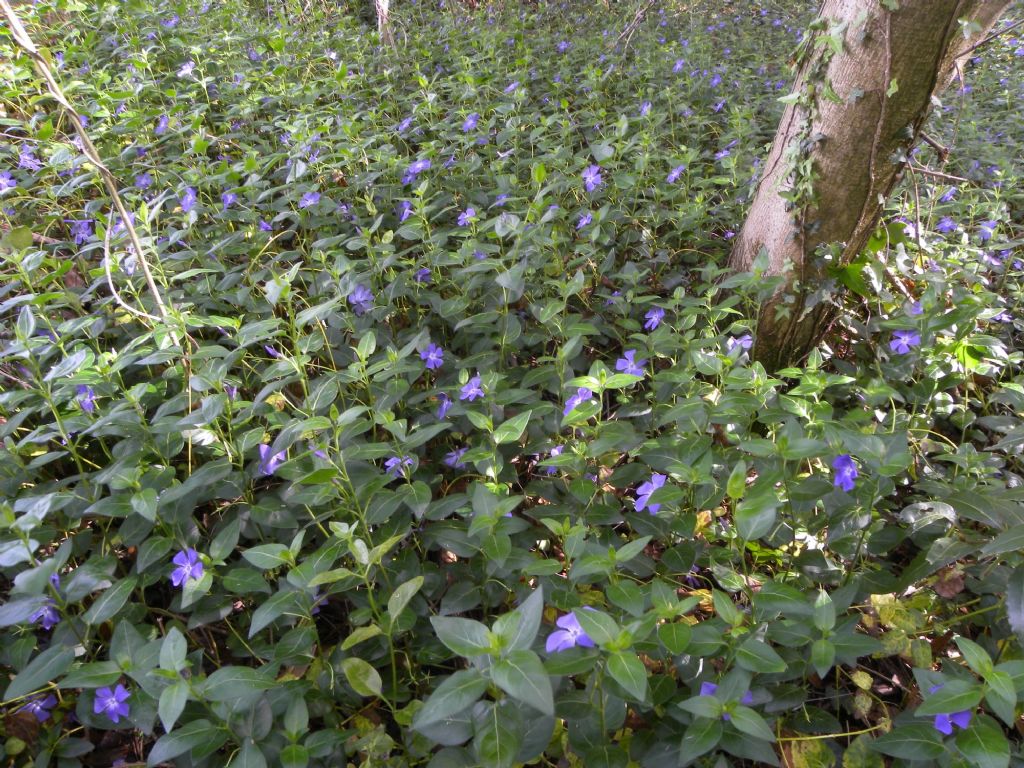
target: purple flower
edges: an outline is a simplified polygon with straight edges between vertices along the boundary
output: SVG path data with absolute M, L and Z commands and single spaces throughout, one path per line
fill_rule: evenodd
M 687 167 L 685 164 L 681 164 L 671 170 L 666 179 L 667 183 L 673 184 L 677 182 Z
M 592 192 L 598 188 L 602 183 L 601 167 L 593 163 L 583 171 L 582 176 L 584 183 L 587 192 Z
M 113 691 L 108 687 L 101 688 L 96 691 L 94 703 L 94 714 L 105 714 L 114 724 L 118 723 L 121 717 L 127 717 L 129 713 L 129 705 L 125 703 L 130 696 L 130 692 L 119 683 Z
M 750 350 L 754 342 L 751 334 L 745 334 L 739 337 L 731 337 L 726 340 L 726 345 L 729 352 L 737 348 L 744 350 Z
M 472 401 L 478 398 L 482 398 L 485 394 L 481 385 L 481 376 L 478 374 L 470 378 L 465 385 L 463 385 L 460 391 L 460 400 L 467 400 Z
M 572 45 L 566 40 L 561 40 L 556 47 L 559 53 L 563 53 L 567 52 Z
M 427 370 L 438 370 L 443 364 L 443 348 L 431 342 L 428 347 L 420 353 L 420 357 L 425 363 Z
M 454 449 L 447 454 L 443 460 L 445 465 L 454 469 L 460 469 L 466 466 L 461 457 L 467 452 L 468 448 L 466 447 L 459 448 Z
M 388 474 L 395 478 L 399 478 L 405 476 L 405 467 L 412 467 L 414 463 L 413 459 L 408 456 L 395 456 L 388 458 L 385 462 L 385 469 Z
M 507 94 L 512 92 L 521 85 L 519 81 L 514 81 L 509 84 L 506 88 L 504 92 Z
M 238 194 L 231 192 L 224 192 L 221 196 L 222 206 L 223 204 L 223 210 L 227 210 L 229 208 L 238 201 Z
M 349 295 L 347 298 L 348 303 L 352 306 L 353 310 L 357 316 L 361 316 L 371 308 L 374 298 L 372 292 L 362 284 L 358 284 Z
M 75 244 L 82 245 L 89 241 L 93 234 L 93 219 L 78 219 L 66 220 L 70 225 L 70 232 L 74 240 Z
M 406 185 L 414 182 L 419 173 L 429 169 L 431 166 L 431 161 L 428 159 L 421 159 L 410 164 L 402 178 L 402 183 Z
M 46 603 L 39 608 L 29 616 L 29 620 L 35 623 L 39 623 L 44 630 L 50 630 L 60 622 L 60 615 L 55 604 L 52 599 L 48 599 Z
M 407 220 L 412 215 L 413 211 L 411 201 L 404 200 L 399 203 L 398 215 L 399 213 L 399 222 L 401 223 Z
M 170 578 L 173 586 L 177 587 L 182 586 L 189 580 L 198 580 L 203 576 L 204 567 L 196 550 L 192 548 L 186 548 L 175 555 L 171 562 L 178 567 L 172 570 Z
M 508 199 L 509 195 L 504 193 L 497 195 L 492 207 L 499 207 L 504 206 Z
M 949 233 L 955 231 L 957 228 L 957 224 L 954 219 L 948 216 L 944 216 L 939 222 L 936 227 L 937 231 L 944 233 Z
M 916 332 L 907 330 L 899 330 L 894 332 L 892 340 L 890 342 L 890 349 L 897 354 L 907 354 L 914 347 L 919 345 L 921 341 L 920 335 Z
M 198 200 L 197 194 L 195 189 L 191 187 L 186 187 L 185 191 L 179 201 L 179 203 L 184 213 L 190 212 L 194 207 Z
M 410 128 L 413 122 L 413 118 L 411 116 L 404 119 L 398 124 L 397 129 L 398 133 L 402 134 Z
M 643 101 L 638 114 L 642 117 L 648 115 L 652 107 L 652 103 L 649 101 Z
M 557 619 L 555 624 L 562 629 L 557 630 L 549 635 L 546 642 L 546 650 L 548 654 L 567 650 L 575 646 L 591 648 L 595 646 L 594 642 L 581 627 L 573 611 Z
M 0 193 L 2 193 L 15 188 L 18 186 L 17 182 L 13 177 L 11 173 L 7 171 L 0 172 Z
M 581 386 L 566 402 L 563 413 L 564 417 L 568 415 L 580 405 L 585 402 L 592 400 L 593 396 L 593 392 L 589 389 Z
M 285 451 L 276 453 L 271 453 L 271 446 L 264 444 L 260 444 L 258 448 L 259 457 L 258 472 L 258 476 L 271 476 L 287 459 L 287 455 Z
M 196 66 L 196 64 L 191 60 L 184 63 L 180 68 L 177 73 L 178 76 L 183 78 L 190 76 L 193 72 Z
M 462 126 L 463 132 L 468 132 L 473 130 L 477 127 L 479 116 L 477 113 L 472 113 L 467 116 Z
M 998 222 L 994 220 L 989 220 L 981 223 L 979 230 L 979 237 L 982 243 L 987 242 L 993 236 L 995 228 L 998 226 Z
M 933 723 L 934 728 L 944 735 L 952 735 L 954 725 L 961 729 L 967 728 L 974 713 L 970 710 L 963 710 L 957 712 L 936 714 Z M 934 694 L 944 686 L 940 683 L 929 687 L 929 694 Z
M 565 446 L 559 445 L 552 448 L 550 452 L 549 457 L 554 457 L 562 454 Z M 544 468 L 545 473 L 550 476 L 556 474 L 558 468 L 553 466 L 549 466 Z
M 35 716 L 38 722 L 43 722 L 50 718 L 52 709 L 57 705 L 57 697 L 52 693 L 44 697 L 41 694 L 31 698 L 21 707 L 17 710 L 20 712 L 27 712 Z
M 648 363 L 646 359 L 635 361 L 636 350 L 626 350 L 623 354 L 624 356 L 616 361 L 616 371 L 630 375 L 643 377 L 645 375 L 644 366 Z
M 260 231 L 268 232 L 273 231 L 272 225 L 264 220 L 265 219 L 260 219 L 258 223 L 258 227 Z
M 643 326 L 646 330 L 651 331 L 655 330 L 660 324 L 665 314 L 665 310 L 659 307 L 654 307 L 645 314 L 645 319 L 646 321 Z
M 940 198 L 940 202 L 950 202 L 957 196 L 958 192 L 957 188 L 951 186 Z
M 277 359 L 281 357 L 281 353 L 276 350 L 273 346 L 269 345 L 263 345 L 263 348 L 270 357 L 274 359 Z
M 306 208 L 311 207 L 319 203 L 321 196 L 319 192 L 311 191 L 304 194 L 300 200 L 299 204 L 299 208 Z
M 452 400 L 447 394 L 441 393 L 438 398 L 439 404 L 436 414 L 437 419 L 442 420 L 445 418 L 452 405 Z
M 76 400 L 80 408 L 85 412 L 91 414 L 95 411 L 95 394 L 93 388 L 87 385 L 79 385 L 76 390 Z
M 144 190 L 149 188 L 153 183 L 153 178 L 151 174 L 147 172 L 136 176 L 134 184 L 136 188 Z
M 580 216 L 576 226 L 577 231 L 581 230 L 587 226 L 592 223 L 593 218 L 590 213 L 584 213 L 580 215 Z
M 424 267 L 416 271 L 414 278 L 415 282 L 423 284 L 429 284 L 431 281 L 431 272 L 429 268 Z
M 650 497 L 656 490 L 664 486 L 667 479 L 667 475 L 653 473 L 650 480 L 640 485 L 637 489 L 637 497 L 634 503 L 635 511 L 640 512 L 646 508 L 650 515 L 654 515 L 659 511 L 661 504 L 650 504 Z
M 906 310 L 907 314 L 911 316 L 919 316 L 923 313 L 923 309 L 922 302 L 919 300 L 911 302 L 907 305 Z
M 19 157 L 18 168 L 33 171 L 39 171 L 42 167 L 42 163 L 36 158 L 34 153 L 30 146 L 26 144 L 22 144 L 19 151 Z
M 167 130 L 169 123 L 169 116 L 166 114 L 162 114 L 159 118 L 156 126 L 154 130 L 156 135 L 161 135 Z
M 859 473 L 856 464 L 853 459 L 849 454 L 841 454 L 836 456 L 831 465 L 834 472 L 833 486 L 847 492 L 852 491 L 855 485 L 854 481 L 858 477 Z
M 476 215 L 475 209 L 471 207 L 467 207 L 467 209 L 459 215 L 457 222 L 459 226 L 467 226 L 475 219 Z

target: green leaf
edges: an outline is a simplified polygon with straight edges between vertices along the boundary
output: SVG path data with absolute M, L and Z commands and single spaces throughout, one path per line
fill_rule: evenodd
M 488 628 L 479 622 L 459 617 L 432 617 L 431 622 L 438 637 L 444 645 L 457 654 L 464 657 L 471 657 L 492 652 Z
M 877 738 L 871 744 L 872 749 L 889 756 L 913 760 L 933 760 L 941 755 L 945 750 L 939 733 L 931 724 L 917 723 L 905 723 L 898 726 L 888 733 Z
M 775 527 L 777 515 L 778 500 L 773 491 L 752 493 L 737 505 L 734 515 L 737 530 L 742 538 L 748 541 L 753 541 L 769 534 Z
M 955 745 L 974 768 L 1007 768 L 1010 760 L 1010 746 L 1002 730 L 989 718 L 980 715 L 965 729 L 958 733 Z
M 44 687 L 49 683 L 53 682 L 69 668 L 75 657 L 73 650 L 57 646 L 53 646 L 38 654 L 14 679 L 8 687 L 3 697 L 7 701 L 18 699 Z
M 835 663 L 836 651 L 836 647 L 832 641 L 824 638 L 819 638 L 812 643 L 810 657 L 811 663 L 819 677 L 824 678 Z
M 531 417 L 532 411 L 526 411 L 501 424 L 493 433 L 494 439 L 497 444 L 502 444 L 515 442 L 519 440 L 524 432 Z
M 370 625 L 366 626 L 358 627 L 350 633 L 340 646 L 342 650 L 347 650 L 364 641 L 382 634 L 381 628 L 376 625 Z
M 715 696 L 699 695 L 682 701 L 678 703 L 679 707 L 696 716 L 702 718 L 720 719 L 723 711 L 723 705 Z
M 459 670 L 440 684 L 415 715 L 412 728 L 420 729 L 443 720 L 466 709 L 478 700 L 488 687 L 488 682 L 477 669 Z
M 397 587 L 388 600 L 388 613 L 392 624 L 422 587 L 424 580 L 424 576 L 416 576 Z
M 165 670 L 180 671 L 185 665 L 187 650 L 187 641 L 181 632 L 175 627 L 171 627 L 161 644 L 160 655 L 160 667 Z
M 646 700 L 649 694 L 647 671 L 637 654 L 627 651 L 619 651 L 610 656 L 607 663 L 607 668 L 610 675 L 625 690 L 638 701 L 642 702 Z
M 835 607 L 831 598 L 827 592 L 820 590 L 813 607 L 813 622 L 815 627 L 822 631 L 827 631 L 834 628 L 836 620 L 836 614 Z
M 101 661 L 81 665 L 71 670 L 64 679 L 60 681 L 59 687 L 63 689 L 72 688 L 78 688 L 93 689 L 113 685 L 122 676 L 122 671 L 115 661 Z
M 206 700 L 215 702 L 222 701 L 229 701 L 246 695 L 273 688 L 278 685 L 276 680 L 265 672 L 248 667 L 236 666 L 228 666 L 217 670 L 208 677 L 202 687 L 202 693 Z
M 690 761 L 710 751 L 718 744 L 723 732 L 723 725 L 720 718 L 698 717 L 693 722 L 686 730 L 680 748 L 680 754 Z
M 235 755 L 229 764 L 228 768 L 266 768 L 267 762 L 260 747 L 251 740 L 246 739 L 243 743 L 241 748 Z
M 742 705 L 736 705 L 731 712 L 731 723 L 740 731 L 755 738 L 775 742 L 775 736 L 768 724 L 757 712 L 750 708 Z
M 282 544 L 272 543 L 249 548 L 242 553 L 243 558 L 256 567 L 263 570 L 267 570 L 291 564 L 293 560 L 289 547 Z
M 354 657 L 344 659 L 341 663 L 342 669 L 351 687 L 359 694 L 363 696 L 380 696 L 382 692 L 382 680 L 376 669 L 364 660 Z
M 496 685 L 515 699 L 536 709 L 547 715 L 554 715 L 553 693 L 549 677 L 536 653 L 529 650 L 514 650 L 495 663 L 491 670 L 491 676 Z
M 641 553 L 653 537 L 651 536 L 642 536 L 642 537 L 626 543 L 615 552 L 615 559 L 617 563 L 627 563 Z
M 4 245 L 14 250 L 23 250 L 31 247 L 33 241 L 31 230 L 27 227 L 23 226 L 13 227 L 13 228 L 5 234 L 2 240 Z
M 598 645 L 605 645 L 612 642 L 619 636 L 621 629 L 611 617 L 599 611 L 593 610 L 576 609 L 573 612 L 583 631 Z
M 189 698 L 189 687 L 186 680 L 177 680 L 168 686 L 161 692 L 158 705 L 158 714 L 165 731 L 170 732 L 180 716 Z
M 183 754 L 201 746 L 206 750 L 213 751 L 227 740 L 228 734 L 227 730 L 221 726 L 215 725 L 204 719 L 199 719 L 188 723 L 177 729 L 163 736 L 154 744 L 147 757 L 147 766 L 153 766 L 168 762 Z
M 692 629 L 689 624 L 682 622 L 668 623 L 659 626 L 657 632 L 659 639 L 665 647 L 671 654 L 676 655 L 683 653 L 689 644 L 692 634 Z
M 474 727 L 475 731 L 473 745 L 479 765 L 489 768 L 511 768 L 516 762 L 516 757 L 522 743 L 522 729 L 518 717 L 509 717 L 515 711 L 489 702 L 485 710 L 474 714 Z
M 741 459 L 737 462 L 729 476 L 726 489 L 727 494 L 731 499 L 736 500 L 741 499 L 745 492 L 748 469 L 745 461 Z
M 95 601 L 83 617 L 84 622 L 89 625 L 99 624 L 113 617 L 121 609 L 132 593 L 138 581 L 138 577 L 133 575 L 119 581 L 102 593 Z
M 787 664 L 777 652 L 761 640 L 751 637 L 746 640 L 737 650 L 737 661 L 740 667 L 752 672 L 771 673 L 781 673 L 787 669 Z
M 923 704 L 918 707 L 915 713 L 919 716 L 932 716 L 937 714 L 973 710 L 978 706 L 982 696 L 982 689 L 980 685 L 972 681 L 960 680 L 949 680 L 943 684 L 943 687 L 932 694 L 928 695 Z
M 985 677 L 993 671 L 993 664 L 987 652 L 979 645 L 973 641 L 962 636 L 956 636 L 956 642 L 958 648 L 972 670 L 980 676 Z
M 981 549 L 981 555 L 987 555 L 1002 554 L 1008 552 L 1015 552 L 1024 550 L 1024 524 L 1020 524 L 1012 527 L 997 536 L 993 539 Z
M 543 587 L 539 587 L 516 609 L 495 621 L 494 630 L 503 640 L 503 647 L 509 650 L 524 650 L 530 648 L 538 634 L 543 614 Z

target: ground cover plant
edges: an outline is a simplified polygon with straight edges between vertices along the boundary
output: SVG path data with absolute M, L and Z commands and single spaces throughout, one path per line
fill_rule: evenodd
M 722 268 L 792 80 L 786 63 L 816 11 L 809 3 L 709 3 L 620 8 L 575 4 L 393 7 L 396 49 L 382 46 L 355 6 L 46 1 L 16 8 L 113 175 L 142 242 L 138 254 L 81 140 L 6 27 L 0 30 L 0 313 L 0 576 L 5 760 L 11 765 L 352 766 L 1020 766 L 1024 675 L 1022 255 L 1024 36 L 1012 29 L 982 48 L 927 129 L 949 158 L 925 146 L 863 256 L 832 274 L 846 308 L 826 343 L 800 366 L 770 372 L 750 357 L 758 302 L 772 282 Z M 171 318 L 161 321 L 143 271 L 148 265 Z

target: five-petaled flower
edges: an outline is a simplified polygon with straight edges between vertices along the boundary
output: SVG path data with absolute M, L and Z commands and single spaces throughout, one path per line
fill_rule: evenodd
M 473 130 L 477 127 L 479 116 L 477 113 L 473 113 L 467 116 L 462 126 L 462 131 L 467 132 Z
M 198 200 L 197 194 L 195 189 L 191 187 L 187 187 L 179 200 L 180 207 L 184 213 L 190 212 L 194 207 Z
M 584 169 L 582 176 L 584 183 L 587 192 L 592 192 L 602 184 L 601 166 L 593 164 Z
M 421 159 L 410 164 L 402 178 L 402 183 L 406 185 L 415 181 L 419 173 L 429 169 L 431 166 L 431 161 L 428 159 Z
M 17 182 L 9 171 L 2 171 L 0 174 L 0 193 L 2 193 L 15 188 L 18 186 Z
M 66 220 L 70 225 L 70 232 L 74 240 L 75 244 L 81 245 L 89 241 L 93 234 L 93 219 L 78 219 Z
M 727 349 L 731 351 L 737 348 L 744 350 L 749 350 L 753 345 L 753 339 L 751 334 L 745 334 L 738 337 L 729 337 L 726 342 Z
M 231 192 L 225 192 L 221 194 L 221 201 L 223 206 L 223 210 L 226 210 L 238 201 L 238 194 Z
M 420 357 L 425 363 L 427 370 L 438 370 L 443 364 L 443 348 L 431 342 L 428 347 L 420 353 Z
M 459 226 L 468 226 L 471 222 L 475 220 L 476 212 L 473 207 L 467 207 L 467 209 L 458 216 L 457 222 Z
M 76 390 L 76 400 L 80 408 L 85 412 L 91 414 L 95 411 L 95 394 L 93 388 L 87 385 L 79 385 Z
M 40 694 L 27 700 L 23 706 L 19 708 L 18 712 L 27 712 L 35 716 L 38 722 L 43 722 L 50 718 L 52 709 L 57 705 L 57 697 L 52 693 L 44 696 Z
M 624 356 L 616 361 L 616 370 L 629 375 L 640 376 L 644 376 L 644 367 L 647 362 L 646 358 L 636 362 L 635 357 L 637 351 L 634 349 L 623 352 Z
M 899 330 L 894 332 L 892 340 L 890 342 L 890 349 L 897 354 L 908 354 L 912 348 L 920 345 L 921 339 L 920 335 L 916 332 L 907 330 Z
M 321 195 L 319 192 L 311 191 L 304 194 L 300 200 L 299 204 L 299 208 L 308 208 L 316 205 L 320 201 Z
M 414 275 L 414 279 L 416 283 L 426 284 L 431 282 L 431 272 L 429 268 L 423 267 L 418 270 Z
M 259 455 L 258 476 L 270 476 L 288 459 L 285 450 L 274 454 L 270 445 L 264 444 L 260 444 L 258 448 Z
M 587 226 L 592 223 L 593 218 L 590 213 L 584 213 L 580 215 L 576 227 L 577 231 L 581 230 Z
M 454 449 L 447 454 L 442 462 L 447 466 L 456 469 L 460 469 L 465 467 L 465 462 L 461 461 L 463 456 L 469 448 L 465 447 Z
M 831 465 L 834 471 L 834 487 L 839 488 L 847 492 L 852 491 L 855 485 L 854 481 L 858 477 L 859 473 L 856 464 L 853 459 L 849 454 L 841 454 L 836 456 Z
M 405 468 L 414 466 L 414 462 L 412 458 L 408 456 L 395 456 L 388 458 L 385 462 L 385 471 L 396 479 L 405 475 Z
M 641 105 L 639 112 L 639 115 L 642 117 L 648 115 L 652 107 L 652 103 L 649 101 L 644 101 Z
M 461 389 L 460 394 L 460 400 L 467 400 L 472 401 L 485 395 L 481 385 L 481 376 L 478 374 L 471 377 Z
M 436 414 L 436 416 L 439 420 L 443 420 L 452 406 L 452 400 L 447 394 L 441 393 L 438 398 L 439 404 Z
M 577 646 L 582 647 L 594 647 L 596 643 L 585 633 L 573 611 L 557 619 L 556 623 L 559 629 L 549 635 L 546 642 L 546 652 L 551 653 L 560 652 Z
M 576 393 L 569 397 L 564 408 L 563 415 L 567 416 L 580 405 L 593 399 L 593 393 L 589 388 L 581 387 L 577 389 Z
M 673 168 L 669 173 L 666 179 L 667 183 L 673 184 L 677 182 L 687 167 L 684 163 Z
M 952 735 L 955 726 L 961 729 L 967 729 L 973 714 L 971 710 L 956 711 L 958 712 L 942 713 L 936 714 L 933 722 L 933 726 L 936 730 L 945 735 Z M 929 693 L 934 694 L 944 686 L 940 683 L 929 687 Z
M 635 511 L 640 512 L 646 508 L 650 515 L 654 515 L 659 511 L 661 504 L 650 504 L 650 497 L 656 490 L 664 486 L 667 479 L 666 475 L 657 473 L 653 473 L 650 480 L 640 485 L 637 489 L 637 497 L 634 503 Z
M 105 714 L 114 724 L 118 723 L 121 717 L 127 717 L 129 713 L 129 705 L 126 703 L 131 694 L 122 684 L 118 683 L 113 691 L 108 687 L 101 688 L 96 691 L 94 703 L 94 714 Z
M 60 622 L 60 615 L 55 603 L 52 599 L 47 599 L 47 602 L 35 611 L 29 616 L 29 620 L 36 623 L 39 623 L 44 630 L 50 630 Z
M 665 314 L 665 309 L 658 307 L 654 307 L 645 314 L 645 322 L 643 326 L 646 330 L 651 331 L 655 330 L 660 324 Z
M 357 316 L 361 316 L 372 307 L 373 295 L 371 291 L 362 284 L 357 284 L 347 298 L 348 302 Z
M 172 570 L 170 578 L 173 586 L 184 586 L 186 582 L 202 578 L 204 571 L 204 566 L 196 550 L 191 547 L 180 551 L 173 557 L 172 563 L 178 567 Z

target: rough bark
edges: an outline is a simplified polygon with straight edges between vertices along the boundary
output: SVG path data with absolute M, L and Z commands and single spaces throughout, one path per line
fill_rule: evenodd
M 784 276 L 784 287 L 762 306 L 753 354 L 771 370 L 801 359 L 820 341 L 833 317 L 832 305 L 813 297 L 827 281 L 827 263 L 815 253 L 822 245 L 837 244 L 840 264 L 850 261 L 862 250 L 877 227 L 883 204 L 898 180 L 907 153 L 916 141 L 932 104 L 932 96 L 942 91 L 956 74 L 957 59 L 983 38 L 1011 5 L 1013 0 L 899 0 L 898 4 L 876 0 L 825 0 L 819 15 L 823 35 L 841 36 L 842 49 L 830 56 L 828 44 L 818 44 L 800 64 L 794 93 L 822 93 L 827 82 L 836 96 L 787 106 L 765 165 L 765 171 L 730 258 L 731 268 L 748 272 L 763 248 L 768 255 L 767 277 Z M 792 199 L 799 175 L 811 171 L 813 193 Z M 977 22 L 977 31 L 965 40 L 960 19 Z

